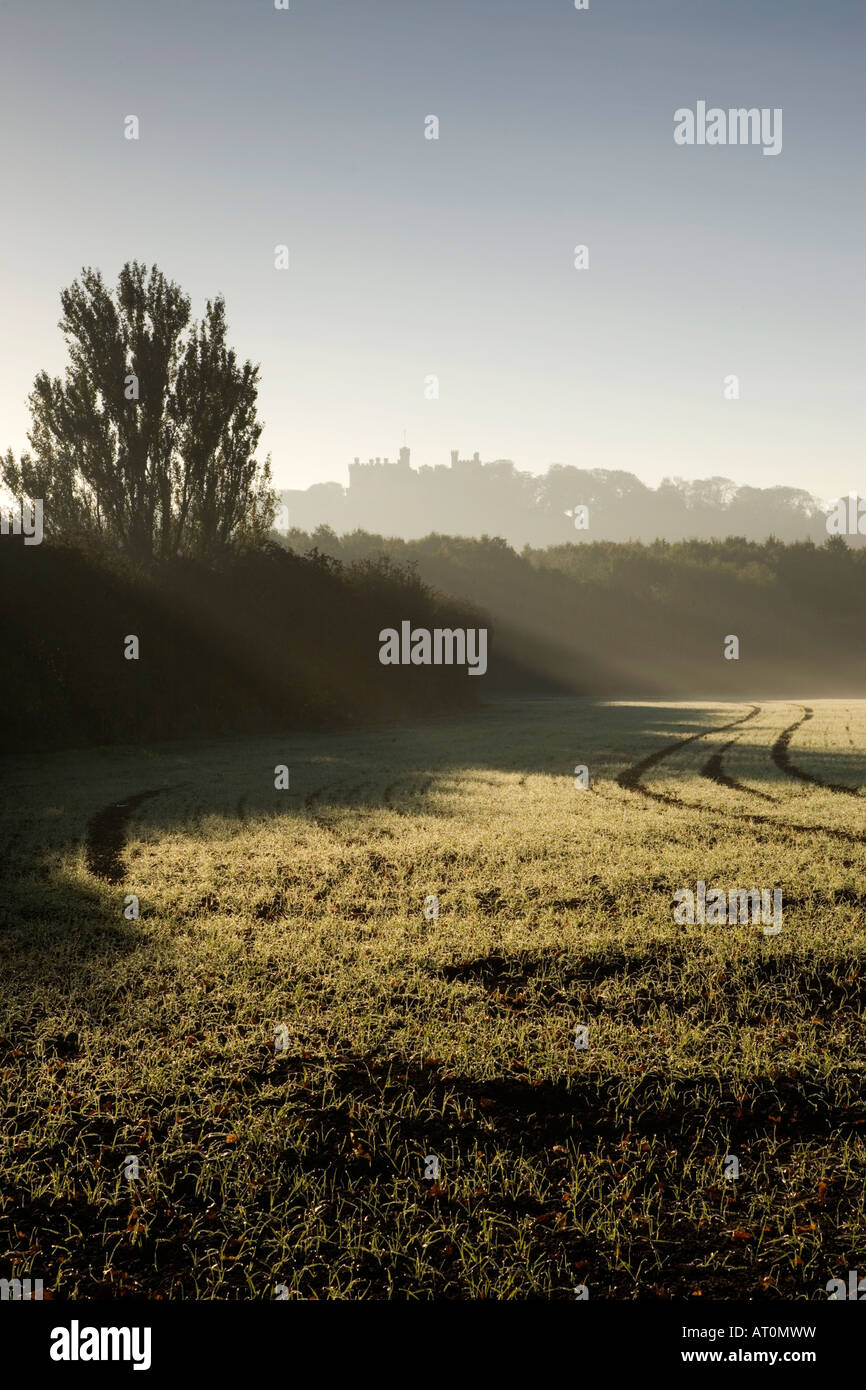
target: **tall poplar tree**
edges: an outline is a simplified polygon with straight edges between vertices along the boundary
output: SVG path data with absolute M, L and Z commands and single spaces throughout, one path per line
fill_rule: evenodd
M 210 560 L 241 543 L 261 540 L 272 524 L 276 503 L 268 459 L 262 464 L 254 457 L 262 429 L 256 411 L 259 369 L 248 361 L 241 364 L 226 342 L 225 303 L 221 296 L 207 302 L 203 320 L 190 324 L 190 300 L 154 265 L 151 270 L 135 261 L 123 266 L 114 295 L 106 288 L 100 273 L 88 267 L 61 295 L 63 315 L 59 325 L 66 338 L 70 359 L 63 380 L 39 373 L 29 399 L 33 425 L 27 436 L 32 448 L 16 461 L 11 451 L 0 461 L 0 478 L 18 499 L 43 499 L 45 534 L 68 538 L 99 537 L 143 563 L 187 554 Z

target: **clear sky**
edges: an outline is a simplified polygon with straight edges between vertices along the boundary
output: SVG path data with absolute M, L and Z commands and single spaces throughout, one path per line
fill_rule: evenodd
M 0 0 L 0 449 L 25 446 L 28 393 L 37 370 L 62 371 L 59 290 L 91 263 L 113 284 L 124 260 L 155 262 L 191 295 L 195 314 L 215 292 L 225 294 L 232 345 L 262 366 L 260 408 L 279 486 L 345 480 L 353 456 L 395 456 L 405 431 L 416 464 L 447 463 L 451 447 L 539 472 L 553 462 L 633 471 L 645 481 L 722 474 L 752 485 L 795 484 L 825 497 L 865 487 L 864 452 L 863 66 L 866 53 L 866 5 L 854 0 L 592 0 L 584 13 L 570 0 L 292 0 L 288 12 L 261 0 Z M 774 158 L 755 147 L 676 146 L 673 111 L 702 101 L 722 107 L 783 108 L 783 150 Z M 124 116 L 140 117 L 140 141 L 123 139 Z M 274 269 L 274 245 L 289 245 L 290 269 Z M 724 400 L 723 379 L 736 373 L 742 398 Z M 589 270 L 573 268 L 575 244 L 589 245 Z M 439 117 L 439 141 L 424 139 L 425 116 Z M 424 399 L 426 376 L 439 377 L 439 400 Z

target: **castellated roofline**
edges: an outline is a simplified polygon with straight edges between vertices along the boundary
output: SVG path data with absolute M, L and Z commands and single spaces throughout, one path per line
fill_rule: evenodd
M 383 476 L 387 470 L 393 476 L 395 472 L 406 473 L 411 469 L 411 452 L 408 446 L 400 447 L 398 458 L 393 462 L 387 457 L 375 456 L 363 462 L 359 456 L 355 456 L 353 463 L 349 464 L 350 477 L 355 470 L 359 470 L 357 477 L 369 477 L 371 473 Z M 451 469 L 477 469 L 483 467 L 479 452 L 475 451 L 471 458 L 459 458 L 459 450 L 450 450 Z
M 349 465 L 350 476 L 354 469 L 373 470 L 383 473 L 386 469 L 392 471 L 397 470 L 404 474 L 410 470 L 410 449 L 406 446 L 402 446 L 399 451 L 398 459 L 392 463 L 387 456 L 383 459 L 378 456 L 362 462 L 359 456 L 356 456 L 353 463 Z
M 479 468 L 482 466 L 478 450 L 474 453 L 471 459 L 460 459 L 458 450 L 451 450 L 451 467 L 456 469 L 461 468 Z

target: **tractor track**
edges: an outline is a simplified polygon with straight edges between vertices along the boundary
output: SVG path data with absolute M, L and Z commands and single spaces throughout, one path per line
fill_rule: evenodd
M 418 783 L 419 773 L 402 774 L 396 778 L 385 787 L 382 799 L 384 805 L 399 815 L 408 815 L 409 811 L 403 810 L 394 804 L 395 789 L 404 784 Z M 408 798 L 422 797 L 426 795 L 433 782 L 432 776 L 423 776 L 419 785 L 412 787 L 408 794 Z
M 714 752 L 701 769 L 701 776 L 713 781 L 722 786 L 771 803 L 778 804 L 780 799 L 764 792 L 759 791 L 731 777 L 724 771 L 723 762 L 724 755 L 738 740 L 738 735 Z
M 319 808 L 322 798 L 339 801 L 345 810 L 364 811 L 365 805 L 361 792 L 375 784 L 368 778 L 350 786 L 344 781 L 318 788 L 308 794 L 304 799 L 305 808 L 315 823 L 321 828 L 339 838 L 337 826 L 338 816 L 329 817 L 322 814 Z M 367 802 L 366 806 L 373 809 L 373 803 Z
M 761 712 L 761 706 L 753 706 L 748 714 L 728 723 L 676 741 L 653 753 L 619 774 L 615 782 L 623 789 L 636 792 L 645 797 L 682 810 L 694 810 L 718 820 L 735 820 L 769 827 L 777 831 L 813 836 L 819 834 L 854 844 L 863 845 L 864 835 L 834 827 L 803 825 L 756 813 L 719 811 L 699 803 L 687 802 L 666 793 L 652 791 L 643 785 L 642 778 L 646 771 L 677 751 L 701 738 L 745 723 Z M 814 714 L 804 706 L 804 716 L 783 731 L 770 750 L 773 760 L 781 770 L 795 777 L 797 773 L 787 757 L 787 747 L 793 732 Z M 721 757 L 736 739 L 732 739 L 704 764 L 703 773 L 716 781 L 726 778 L 721 784 L 745 791 L 751 796 L 764 795 L 727 778 L 722 769 Z M 801 779 L 825 788 L 829 785 L 805 773 Z M 849 794 L 858 796 L 851 787 L 843 789 Z M 720 772 L 721 776 L 712 776 L 711 769 Z
M 787 775 L 799 781 L 822 788 L 833 793 L 856 797 L 860 796 L 859 789 L 843 784 L 828 782 L 800 767 L 791 760 L 789 753 L 790 740 L 797 729 L 813 718 L 814 712 L 810 707 L 801 706 L 803 712 L 802 716 L 784 729 L 771 748 L 771 757 L 776 766 Z
M 400 797 L 399 787 L 410 784 L 409 798 L 414 799 L 426 795 L 434 780 L 433 776 L 414 773 L 399 775 L 386 784 L 379 800 L 365 799 L 361 794 L 376 784 L 369 778 L 351 786 L 344 781 L 317 788 L 306 795 L 304 802 L 305 809 L 315 824 L 336 838 L 345 840 L 347 844 L 363 843 L 363 839 L 341 836 L 339 828 L 339 815 L 329 816 L 322 813 L 321 806 L 323 799 L 340 801 L 344 809 L 371 813 L 382 806 L 396 815 L 404 816 L 411 813 L 395 804 Z M 394 839 L 394 832 L 386 827 L 378 827 L 376 833 L 379 838 Z
M 317 788 L 308 793 L 304 799 L 304 806 L 314 823 L 320 828 L 336 836 L 336 832 L 331 818 L 323 816 L 318 808 L 322 797 L 327 794 L 332 795 L 339 792 L 345 786 L 345 782 L 338 782 L 331 785 Z
M 676 741 L 650 754 L 618 775 L 616 779 L 617 785 L 626 790 L 635 791 L 644 796 L 666 803 L 681 806 L 687 804 L 666 794 L 652 791 L 643 785 L 642 779 L 646 772 L 668 757 L 683 748 L 707 736 L 739 726 L 756 717 L 762 711 L 759 705 L 752 705 L 748 713 L 720 726 L 704 730 Z
M 860 845 L 864 844 L 864 836 L 837 828 L 818 825 L 811 826 L 803 825 L 756 813 L 717 811 L 700 804 L 681 801 L 668 797 L 657 797 L 678 809 L 685 810 L 693 810 L 722 822 L 735 820 L 769 827 L 779 832 L 788 832 L 811 836 L 818 834 L 841 840 L 851 844 Z
M 144 802 L 174 788 L 167 785 L 137 793 L 122 800 L 111 803 L 96 813 L 88 823 L 85 844 L 86 866 L 92 874 L 110 883 L 118 883 L 124 879 L 126 872 L 121 856 L 126 842 L 127 826 L 135 810 Z

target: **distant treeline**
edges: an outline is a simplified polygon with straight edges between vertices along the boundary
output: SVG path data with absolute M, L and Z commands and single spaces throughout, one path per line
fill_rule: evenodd
M 0 747 L 5 750 L 355 726 L 467 710 L 493 693 L 573 693 L 616 697 L 731 698 L 862 697 L 866 664 L 866 550 L 851 550 L 840 537 L 822 544 L 747 541 L 568 545 L 518 554 L 501 539 L 434 536 L 411 542 L 358 532 L 343 537 L 321 530 L 235 553 L 216 565 L 185 558 L 143 569 L 108 554 L 51 542 L 28 548 L 12 536 L 0 540 L 0 639 L 3 651 Z M 475 681 L 459 666 L 382 666 L 378 632 L 408 619 L 417 628 L 489 627 L 488 674 Z M 725 641 L 739 638 L 740 660 L 724 659 Z M 139 640 L 139 660 L 124 658 L 129 636 Z
M 527 547 L 519 554 L 501 539 L 466 539 L 436 535 L 412 542 L 359 532 L 340 537 L 322 527 L 311 536 L 294 530 L 284 542 L 299 554 L 313 546 L 346 562 L 385 557 L 415 566 L 419 578 L 439 591 L 470 601 L 488 613 L 493 628 L 486 690 L 561 691 L 598 695 L 748 698 L 862 696 L 866 674 L 866 549 L 851 550 L 842 537 L 788 544 L 773 539 L 758 543 L 737 536 L 723 541 L 569 544 L 541 550 Z M 740 660 L 724 659 L 725 638 L 739 637 Z
M 103 553 L 47 542 L 37 547 L 24 547 L 18 537 L 0 538 L 0 638 L 3 653 L 0 706 L 0 746 L 4 751 L 311 728 L 347 727 L 473 707 L 483 682 L 467 678 L 466 668 L 381 666 L 378 631 L 407 619 L 422 627 L 478 626 L 479 616 L 463 603 L 439 598 L 413 574 L 384 557 L 344 564 L 323 554 L 297 555 L 271 544 L 228 557 L 215 566 L 184 558 L 143 570 Z M 125 659 L 125 638 L 139 637 L 140 659 Z
M 553 466 L 541 477 L 453 453 L 451 467 L 414 469 L 405 444 L 397 461 L 350 465 L 350 489 L 331 484 L 285 495 L 280 509 L 267 460 L 259 461 L 258 368 L 229 346 L 225 302 L 217 295 L 193 321 L 190 298 L 155 265 L 125 263 L 114 290 L 89 266 L 60 295 L 68 359 L 63 378 L 41 371 L 33 383 L 28 450 L 0 454 L 0 483 L 15 505 L 0 521 L 0 749 L 348 726 L 468 709 L 495 691 L 566 691 L 597 695 L 734 696 L 862 695 L 866 653 L 866 549 L 850 549 L 842 533 L 827 539 L 827 520 L 815 498 L 797 489 L 739 487 L 727 479 L 667 480 L 652 490 L 628 472 Z M 382 665 L 379 633 L 408 621 L 412 628 L 487 628 L 487 674 L 470 679 L 466 665 Z M 401 636 L 401 652 L 424 658 L 426 634 L 414 645 Z M 287 529 L 330 519 L 343 531 Z M 460 653 L 454 634 L 430 651 Z M 725 660 L 725 643 L 738 638 L 740 660 Z M 357 526 L 404 537 L 388 541 Z M 738 536 L 724 541 L 679 538 Z
M 702 479 L 666 478 L 654 489 L 629 471 L 554 465 L 541 475 L 518 470 L 512 461 L 454 460 L 451 466 L 410 468 L 408 449 L 402 449 L 400 462 L 357 463 L 349 467 L 349 488 L 332 482 L 280 493 L 291 526 L 309 532 L 324 524 L 342 534 L 358 528 L 418 540 L 432 531 L 461 536 L 497 535 L 517 547 L 614 540 L 710 539 L 736 535 L 757 541 L 772 535 L 787 541 L 812 539 L 821 545 L 827 536 L 827 512 L 817 498 L 802 489 L 784 486 L 763 488 L 739 484 L 721 476 Z M 866 537 L 854 535 L 851 545 L 866 544 Z

